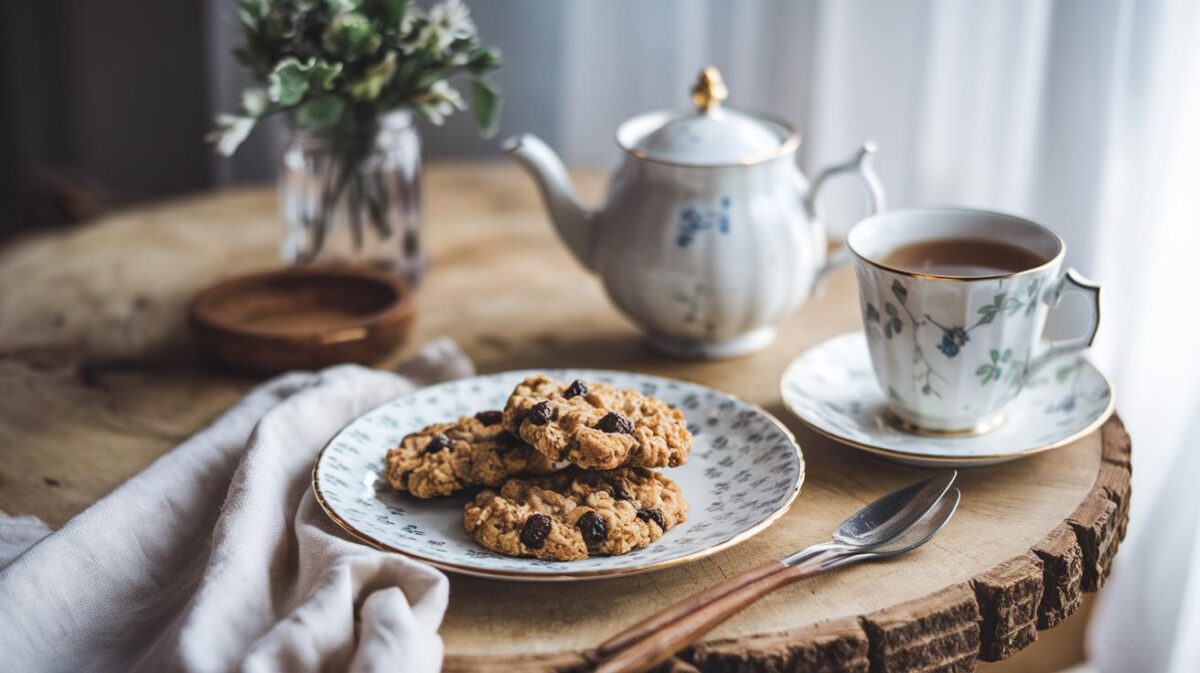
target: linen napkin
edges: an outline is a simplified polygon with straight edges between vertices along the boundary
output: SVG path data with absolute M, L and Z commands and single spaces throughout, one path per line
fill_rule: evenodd
M 321 511 L 310 490 L 311 465 L 319 449 L 350 420 L 378 404 L 423 385 L 473 373 L 473 365 L 451 340 L 434 341 L 396 373 L 343 365 L 315 373 L 290 373 L 261 385 L 220 418 L 54 532 L 35 542 L 44 531 L 28 516 L 0 520 L 0 564 L 23 544 L 34 544 L 0 570 L 0 671 L 65 671 L 438 671 L 443 647 L 437 632 L 448 601 L 448 579 L 432 567 L 350 541 Z

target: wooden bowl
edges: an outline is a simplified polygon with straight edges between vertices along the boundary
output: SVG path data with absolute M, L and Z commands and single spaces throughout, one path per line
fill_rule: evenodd
M 343 362 L 370 363 L 378 361 L 402 344 L 414 322 L 417 305 L 412 289 L 398 277 L 370 270 L 350 268 L 281 269 L 227 280 L 201 292 L 191 303 L 189 319 L 197 343 L 203 353 L 220 363 L 240 371 L 262 374 L 297 369 L 316 369 Z

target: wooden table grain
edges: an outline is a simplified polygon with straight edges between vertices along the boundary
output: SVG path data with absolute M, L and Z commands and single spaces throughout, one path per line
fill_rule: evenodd
M 773 347 L 746 358 L 712 363 L 685 363 L 662 359 L 645 349 L 635 328 L 609 305 L 598 282 L 577 266 L 555 239 L 527 178 L 506 164 L 435 165 L 426 172 L 427 240 L 432 260 L 414 338 L 388 360 L 396 363 L 427 339 L 449 334 L 470 354 L 482 372 L 531 367 L 598 367 L 638 370 L 707 384 L 766 407 L 797 433 L 809 465 L 806 483 L 792 510 L 768 531 L 738 547 L 690 565 L 623 579 L 567 584 L 531 584 L 452 576 L 450 606 L 441 630 L 449 669 L 538 670 L 586 666 L 588 648 L 661 607 L 723 578 L 823 538 L 848 512 L 923 473 L 843 448 L 806 430 L 782 408 L 777 380 L 787 363 L 811 345 L 859 326 L 851 274 L 836 273 L 827 292 L 782 325 Z M 261 188 L 201 196 L 116 213 L 74 230 L 21 239 L 0 250 L 0 509 L 61 524 L 218 415 L 257 381 L 209 367 L 194 354 L 184 323 L 185 304 L 198 290 L 222 278 L 275 265 L 280 229 L 272 190 Z M 962 474 L 963 507 L 942 535 L 920 552 L 892 562 L 857 566 L 784 589 L 744 611 L 674 661 L 678 670 L 970 670 L 979 662 L 1006 658 L 1073 613 L 1083 594 L 1101 586 L 1126 527 L 1131 443 L 1116 417 L 1100 430 L 1062 449 L 1006 465 L 972 470 Z M 604 188 L 601 173 L 577 172 L 583 194 L 597 198 Z

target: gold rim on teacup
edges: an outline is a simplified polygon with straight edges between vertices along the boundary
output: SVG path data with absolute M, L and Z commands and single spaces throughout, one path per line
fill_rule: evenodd
M 890 210 L 872 215 L 859 222 L 854 229 L 867 226 L 874 221 L 898 215 L 928 213 L 957 213 L 965 215 L 981 215 L 1009 220 L 1029 227 L 1043 234 L 1057 243 L 1057 250 L 1049 259 L 1034 267 L 1001 274 L 968 276 L 918 273 L 887 265 L 872 258 L 853 246 L 850 235 L 845 240 L 845 247 L 857 258 L 869 265 L 884 271 L 923 280 L 937 281 L 966 282 L 1014 278 L 1043 271 L 1062 261 L 1065 255 L 1065 244 L 1059 236 L 1044 226 L 1026 218 L 997 211 L 954 206 L 926 206 L 910 208 Z M 915 242 L 932 239 L 926 238 L 910 241 Z

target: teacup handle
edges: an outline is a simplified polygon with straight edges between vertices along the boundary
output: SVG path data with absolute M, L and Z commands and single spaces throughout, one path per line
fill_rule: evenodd
M 1025 376 L 1029 377 L 1046 364 L 1060 355 L 1084 350 L 1092 345 L 1098 332 L 1100 321 L 1100 297 L 1101 285 L 1086 278 L 1072 267 L 1066 271 L 1052 287 L 1048 288 L 1042 299 L 1053 309 L 1057 307 L 1063 294 L 1068 291 L 1082 292 L 1088 296 L 1092 305 L 1090 326 L 1079 336 L 1052 342 L 1043 353 L 1038 356 L 1030 363 Z
M 868 140 L 859 148 L 854 156 L 844 162 L 827 167 L 817 175 L 804 199 L 804 209 L 812 221 L 817 221 L 817 199 L 822 189 L 831 178 L 843 173 L 857 173 L 866 187 L 868 199 L 868 208 L 864 218 L 878 213 L 886 209 L 886 198 L 882 183 L 874 169 L 873 156 L 878 149 L 874 142 Z M 846 265 L 850 260 L 849 250 L 844 244 L 840 249 L 830 255 L 814 277 L 812 293 L 818 292 L 828 274 L 834 270 Z

